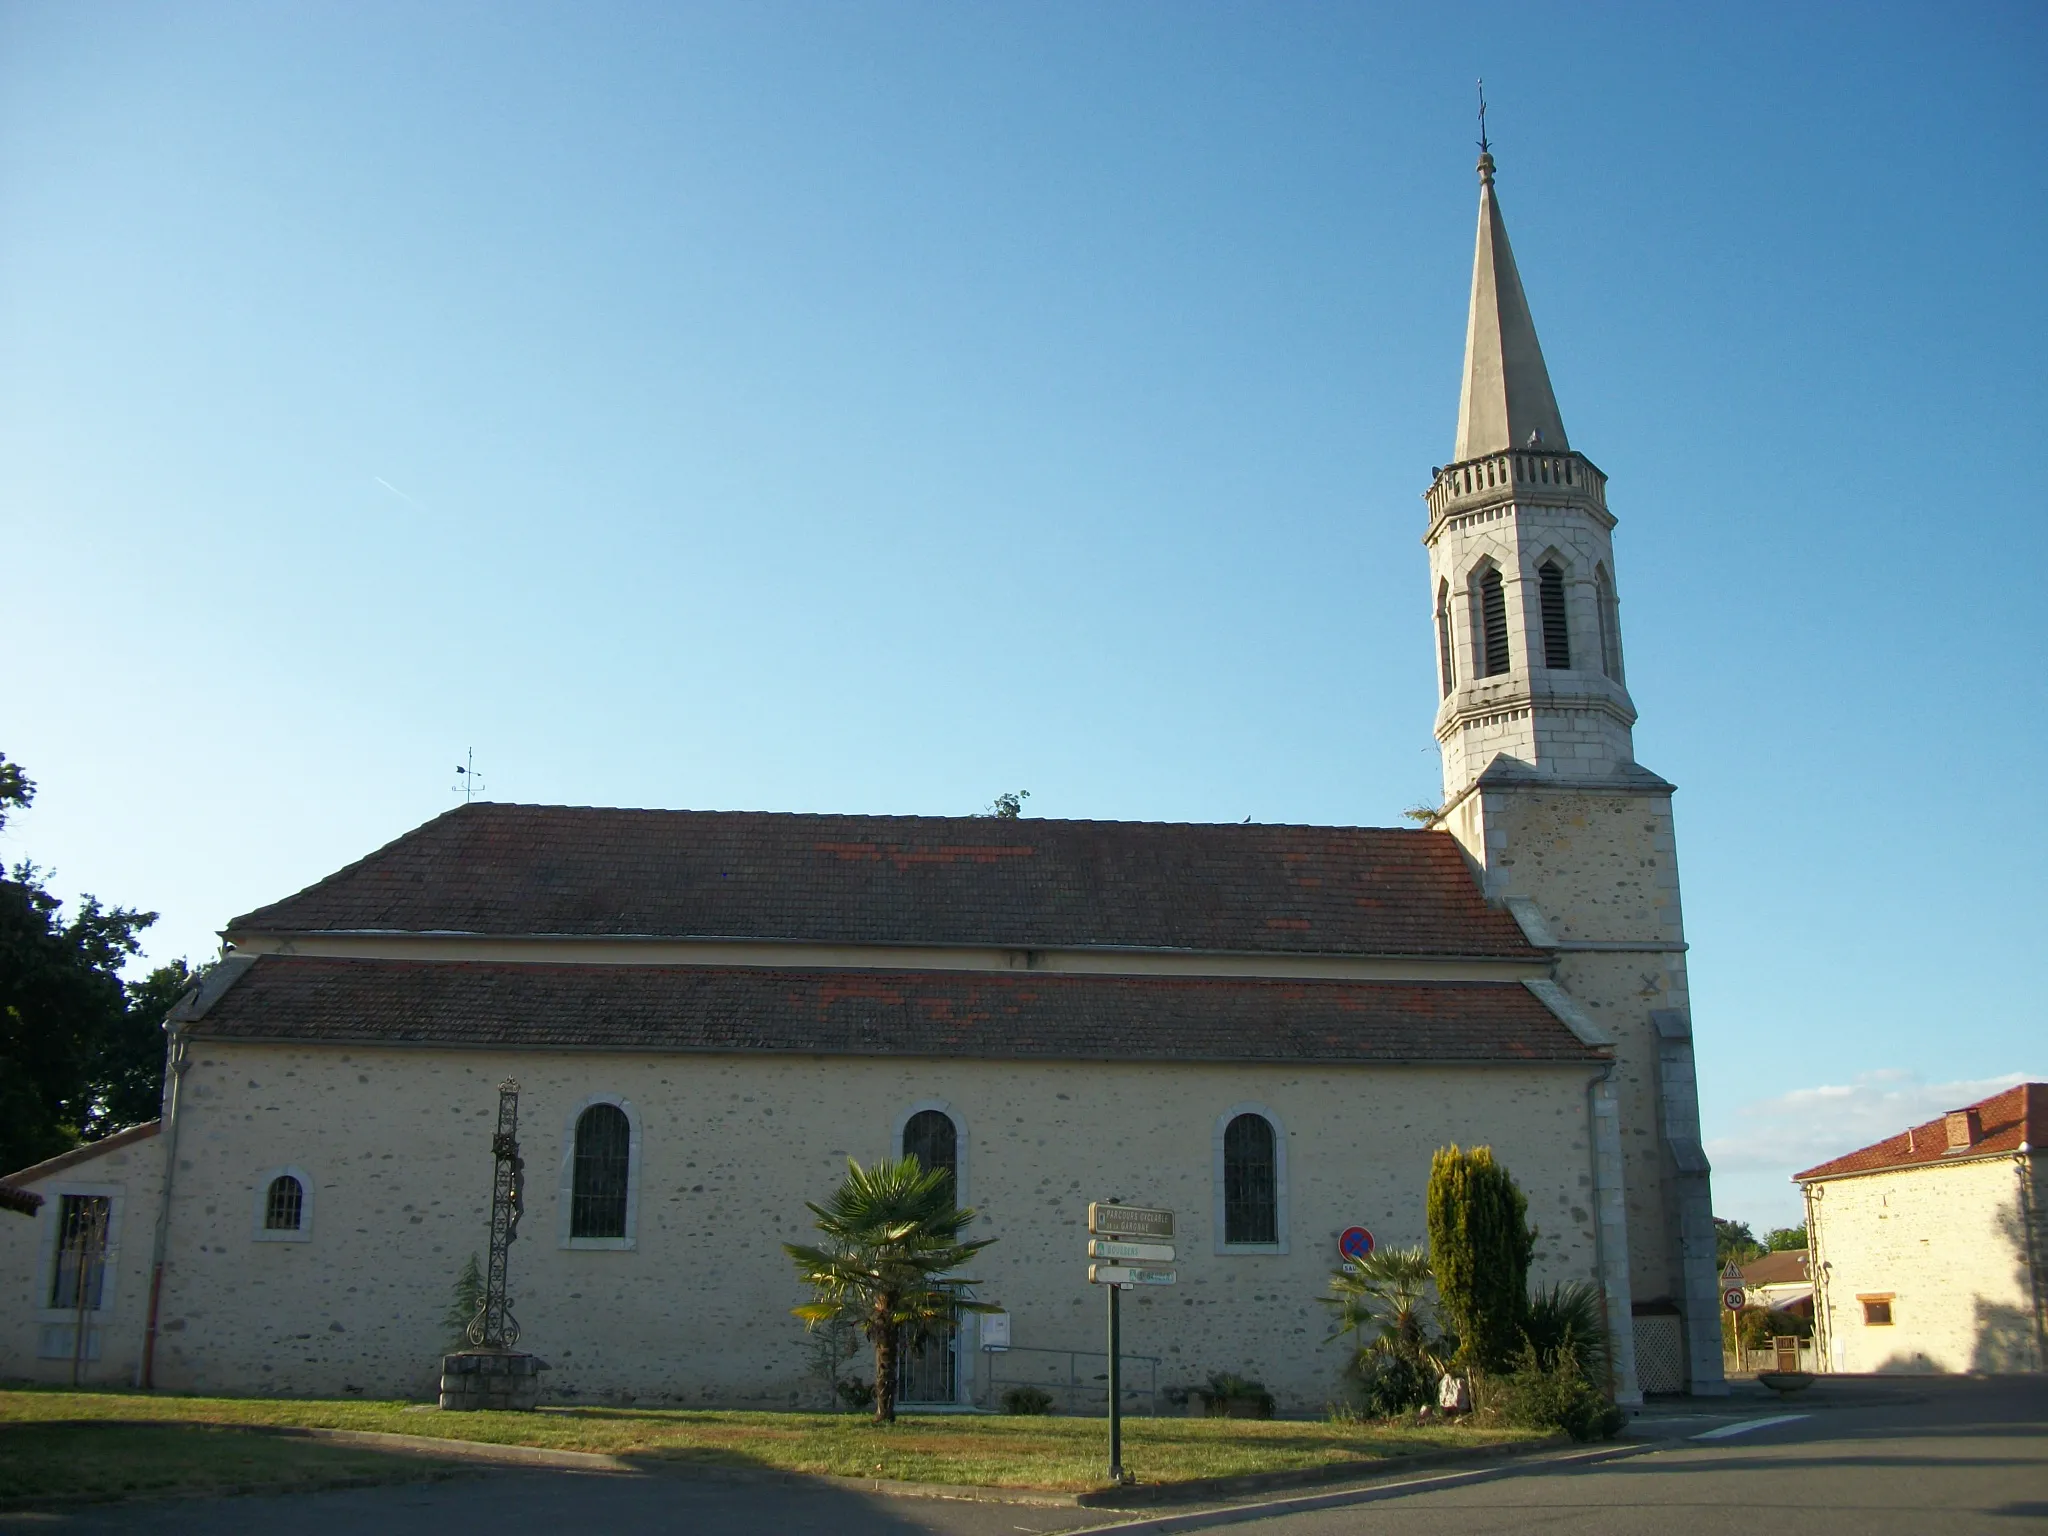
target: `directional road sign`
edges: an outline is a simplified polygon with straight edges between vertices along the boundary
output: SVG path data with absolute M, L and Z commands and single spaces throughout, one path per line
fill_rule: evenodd
M 1171 1210 L 1096 1202 L 1088 1206 L 1088 1230 L 1090 1234 L 1134 1238 L 1142 1240 L 1171 1240 L 1174 1235 L 1174 1216 Z
M 1341 1233 L 1338 1246 L 1343 1259 L 1354 1262 L 1365 1258 L 1372 1252 L 1375 1245 L 1373 1235 L 1364 1226 L 1349 1226 Z
M 1172 1244 L 1136 1242 L 1104 1239 L 1090 1239 L 1088 1246 L 1088 1257 L 1096 1259 L 1149 1261 L 1159 1263 L 1172 1263 L 1176 1257 L 1176 1250 Z
M 1174 1269 L 1142 1266 L 1123 1266 L 1092 1263 L 1089 1267 L 1090 1283 L 1100 1285 L 1172 1285 L 1177 1283 L 1177 1273 Z

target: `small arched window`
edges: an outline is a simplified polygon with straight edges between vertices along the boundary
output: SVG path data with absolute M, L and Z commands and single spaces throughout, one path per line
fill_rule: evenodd
M 1555 561 L 1545 561 L 1538 570 L 1544 658 L 1546 667 L 1552 669 L 1569 669 L 1572 665 L 1563 571 Z
M 279 1175 L 270 1182 L 265 1200 L 264 1229 L 273 1232 L 296 1232 L 302 1229 L 305 1203 L 304 1188 L 297 1177 L 290 1175 Z
M 957 1192 L 958 1176 L 958 1132 L 952 1117 L 942 1110 L 924 1109 L 912 1115 L 904 1124 L 901 1149 L 903 1156 L 915 1156 L 925 1169 L 943 1169 Z
M 1498 568 L 1488 567 L 1480 577 L 1475 589 L 1475 658 L 1478 676 L 1504 675 L 1510 668 L 1510 653 L 1503 578 Z
M 632 1128 L 626 1114 L 618 1105 L 602 1102 L 590 1105 L 578 1117 L 575 1129 L 570 1238 L 624 1239 L 626 1235 Z
M 1270 1245 L 1278 1242 L 1278 1174 L 1274 1126 L 1264 1115 L 1248 1112 L 1232 1117 L 1225 1130 L 1223 1151 L 1224 1193 L 1224 1242 L 1228 1245 Z
M 1596 603 L 1599 624 L 1602 672 L 1617 683 L 1623 680 L 1617 605 L 1614 586 L 1606 569 L 1603 565 L 1595 568 Z
M 1452 631 L 1452 609 L 1449 583 L 1440 581 L 1436 609 L 1437 636 L 1439 643 L 1440 680 L 1442 695 L 1448 697 L 1456 685 L 1454 637 Z

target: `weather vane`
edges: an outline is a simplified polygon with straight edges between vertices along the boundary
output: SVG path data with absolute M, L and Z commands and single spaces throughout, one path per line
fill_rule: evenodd
M 463 793 L 465 804 L 471 803 L 475 794 L 486 790 L 487 786 L 478 775 L 474 767 L 473 749 L 466 749 L 465 764 L 458 764 L 455 769 L 458 778 L 450 791 Z
M 1490 153 L 1490 145 L 1486 128 L 1487 103 L 1484 94 L 1484 83 L 1482 77 L 1478 82 L 1478 112 L 1480 135 L 1478 146 L 1483 153 Z

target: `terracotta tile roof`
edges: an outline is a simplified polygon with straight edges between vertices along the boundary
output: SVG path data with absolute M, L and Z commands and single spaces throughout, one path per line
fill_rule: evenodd
M 1769 1252 L 1744 1265 L 1738 1267 L 1743 1284 L 1753 1287 L 1807 1283 L 1810 1278 L 1808 1271 L 1808 1249 Z
M 35 1215 L 44 1202 L 41 1195 L 0 1182 L 0 1208 L 26 1215 Z
M 1302 981 L 930 971 L 907 972 L 585 964 L 499 963 L 265 956 L 188 1027 L 194 1040 L 246 1039 L 536 1048 L 939 1056 L 1006 1059 L 1378 1062 L 1599 1061 L 1605 1056 L 1586 1046 L 1519 983 Z
M 478 804 L 451 811 L 298 894 L 233 920 L 230 933 L 369 930 L 524 935 L 712 937 L 1038 948 L 1109 946 L 1218 951 L 1542 958 L 1509 915 L 1487 905 L 1449 834 L 1419 830 L 627 810 Z
M 98 1140 L 84 1143 L 63 1153 L 5 1176 L 5 1182 L 16 1187 L 46 1178 L 73 1166 L 158 1134 L 161 1122 L 153 1120 L 114 1133 Z
M 1959 1158 L 2018 1152 L 2024 1143 L 2030 1150 L 2039 1151 L 2048 1137 L 2048 1084 L 2023 1083 L 1954 1112 L 1794 1175 L 1797 1182 L 1898 1168 L 1938 1164 Z M 1950 1120 L 1956 1115 L 1974 1116 L 1975 1126 L 1970 1144 L 1951 1147 Z

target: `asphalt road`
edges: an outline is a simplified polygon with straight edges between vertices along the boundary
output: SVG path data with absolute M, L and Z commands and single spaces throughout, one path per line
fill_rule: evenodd
M 838 1536 L 1007 1536 L 1099 1528 L 1102 1534 L 1234 1529 L 1266 1536 L 1465 1536 L 1493 1532 L 1649 1533 L 1692 1536 L 1796 1530 L 1802 1536 L 1877 1536 L 2048 1530 L 2048 1378 L 1893 1380 L 1836 1382 L 1783 1404 L 1745 1397 L 1704 1413 L 1662 1409 L 1636 1422 L 1626 1455 L 1593 1464 L 1540 1463 L 1462 1476 L 1422 1476 L 1400 1486 L 1282 1496 L 1258 1506 L 1147 1516 L 1068 1508 L 885 1497 L 824 1483 L 744 1482 L 693 1477 L 513 1471 L 421 1484 L 293 1496 L 144 1502 L 0 1517 L 0 1533 L 59 1536 L 271 1536 L 445 1536 L 450 1530 L 478 1530 L 497 1536 L 556 1536 L 579 1529 L 716 1536 L 812 1531 Z

